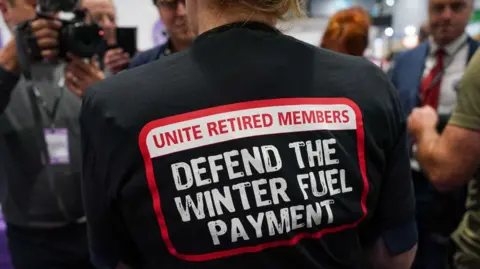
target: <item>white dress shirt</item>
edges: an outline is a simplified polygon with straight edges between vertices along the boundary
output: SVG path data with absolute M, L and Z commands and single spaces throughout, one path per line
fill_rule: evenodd
M 459 83 L 462 77 L 467 64 L 469 48 L 467 41 L 467 35 L 465 33 L 448 45 L 444 47 L 445 51 L 444 64 L 445 71 L 442 77 L 440 89 L 439 103 L 437 112 L 440 114 L 451 114 L 455 103 Z M 426 59 L 423 78 L 427 76 L 437 63 L 436 57 L 436 53 L 439 47 L 430 37 L 429 44 L 430 42 L 430 48 L 429 53 Z
M 444 61 L 444 68 L 445 68 L 441 83 L 439 99 L 437 111 L 439 115 L 448 115 L 452 113 L 456 100 L 459 83 L 462 77 L 467 64 L 469 48 L 467 40 L 467 35 L 465 33 L 448 45 L 444 47 L 445 51 Z M 430 50 L 425 62 L 425 66 L 423 74 L 423 79 L 427 76 L 437 63 L 436 54 L 439 47 L 431 37 L 429 40 Z M 413 170 L 418 171 L 422 171 L 419 164 L 415 157 L 413 157 L 410 162 Z M 416 145 L 413 145 L 413 154 L 415 155 L 417 150 Z

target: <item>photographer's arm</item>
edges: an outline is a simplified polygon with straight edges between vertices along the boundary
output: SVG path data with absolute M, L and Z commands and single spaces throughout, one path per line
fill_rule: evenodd
M 18 74 L 19 70 L 19 66 L 17 57 L 16 48 L 16 44 L 14 39 L 11 39 L 5 46 L 1 51 L 0 49 L 0 66 L 4 69 L 12 73 Z
M 11 93 L 17 84 L 19 77 L 18 73 L 19 69 L 16 51 L 16 45 L 14 40 L 10 40 L 6 45 L 0 52 L 0 114 L 4 114 L 3 113 L 9 102 Z

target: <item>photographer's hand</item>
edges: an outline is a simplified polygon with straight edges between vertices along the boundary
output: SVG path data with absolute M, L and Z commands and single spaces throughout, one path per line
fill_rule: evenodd
M 40 48 L 42 57 L 47 60 L 53 60 L 57 58 L 58 52 L 58 47 L 59 29 L 61 28 L 62 24 L 59 20 L 39 18 L 35 20 L 31 23 L 31 29 L 37 40 L 38 47 Z
M 67 57 L 71 60 L 68 64 L 66 68 L 65 81 L 66 86 L 79 97 L 82 97 L 84 93 L 90 86 L 99 81 L 104 79 L 105 77 L 104 73 L 101 71 L 96 62 L 93 58 L 89 60 L 89 63 L 85 63 L 84 60 L 78 57 L 68 53 Z
M 1 51 L 0 49 L 0 67 L 1 67 L 7 71 L 17 75 L 19 74 L 19 65 L 16 50 L 16 46 L 15 39 L 12 38 L 5 46 Z
M 130 61 L 130 56 L 128 53 L 124 52 L 122 48 L 115 48 L 117 49 L 112 49 L 107 51 L 104 57 L 104 61 L 105 65 L 109 71 L 115 74 L 127 68 Z

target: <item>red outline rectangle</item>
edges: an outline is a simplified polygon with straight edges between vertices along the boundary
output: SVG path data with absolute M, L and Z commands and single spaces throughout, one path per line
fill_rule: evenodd
M 358 106 L 352 100 L 345 98 L 286 98 L 284 99 L 264 100 L 238 103 L 205 109 L 160 119 L 148 123 L 142 130 L 139 136 L 139 145 L 144 159 L 147 179 L 153 202 L 153 206 L 158 222 L 162 237 L 170 253 L 180 259 L 188 261 L 204 261 L 232 256 L 245 253 L 259 252 L 268 248 L 283 246 L 291 246 L 297 244 L 300 239 L 307 238 L 319 238 L 325 234 L 339 231 L 355 227 L 366 217 L 367 213 L 366 202 L 369 191 L 369 184 L 367 179 L 364 146 L 365 141 L 362 114 Z M 296 235 L 290 239 L 261 244 L 254 246 L 244 247 L 204 254 L 191 255 L 178 253 L 170 240 L 166 223 L 161 207 L 161 203 L 159 191 L 156 183 L 153 168 L 152 159 L 150 156 L 146 141 L 147 136 L 151 130 L 163 126 L 202 117 L 210 116 L 221 113 L 264 107 L 294 105 L 335 105 L 338 104 L 347 105 L 352 108 L 356 115 L 358 159 L 364 187 L 361 198 L 361 204 L 363 215 L 361 218 L 353 223 L 327 229 L 314 233 L 301 233 Z

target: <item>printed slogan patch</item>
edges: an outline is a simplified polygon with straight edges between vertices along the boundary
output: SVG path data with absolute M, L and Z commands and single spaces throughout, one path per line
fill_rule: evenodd
M 369 188 L 366 173 L 364 150 L 364 135 L 361 110 L 351 100 L 340 98 L 293 98 L 256 101 L 216 107 L 152 121 L 144 127 L 139 138 L 139 143 L 144 159 L 148 183 L 162 238 L 171 254 L 181 259 L 191 261 L 205 261 L 282 246 L 292 246 L 305 238 L 319 238 L 328 233 L 337 232 L 357 226 L 367 214 L 366 201 Z

